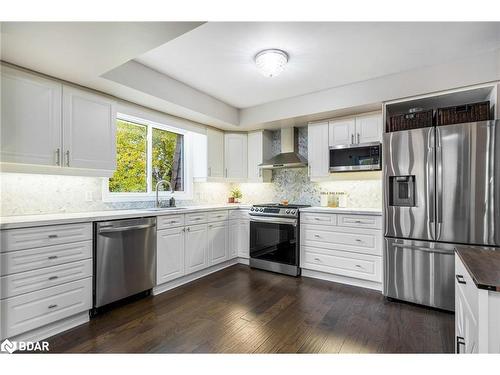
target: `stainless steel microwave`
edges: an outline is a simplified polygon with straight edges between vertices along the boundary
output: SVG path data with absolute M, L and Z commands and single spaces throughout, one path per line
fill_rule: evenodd
M 336 172 L 361 171 L 378 170 L 382 169 L 381 159 L 382 155 L 381 148 L 381 143 L 377 142 L 370 142 L 372 143 L 367 143 L 352 145 L 333 146 L 329 148 L 329 172 Z

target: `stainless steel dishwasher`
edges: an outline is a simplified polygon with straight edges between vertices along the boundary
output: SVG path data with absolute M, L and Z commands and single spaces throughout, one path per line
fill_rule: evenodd
M 94 280 L 93 313 L 97 312 L 97 308 L 136 294 L 152 289 L 155 283 L 156 275 L 156 218 L 152 217 L 138 218 L 100 222 L 96 222 L 94 228 Z

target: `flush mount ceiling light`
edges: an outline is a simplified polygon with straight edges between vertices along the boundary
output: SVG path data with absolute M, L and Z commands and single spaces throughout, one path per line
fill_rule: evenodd
M 281 50 L 275 49 L 269 49 L 259 52 L 255 57 L 255 63 L 257 67 L 262 74 L 267 77 L 273 77 L 279 75 L 284 69 L 288 61 L 288 57 L 287 53 Z

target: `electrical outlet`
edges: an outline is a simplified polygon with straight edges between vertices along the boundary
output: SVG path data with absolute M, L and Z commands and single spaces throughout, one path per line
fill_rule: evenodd
M 92 191 L 86 191 L 85 194 L 85 201 L 89 202 L 93 201 L 93 196 Z

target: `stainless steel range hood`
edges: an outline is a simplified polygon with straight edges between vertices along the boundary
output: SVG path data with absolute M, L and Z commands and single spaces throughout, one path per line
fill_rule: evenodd
M 307 159 L 300 155 L 298 151 L 298 128 L 283 128 L 281 131 L 281 153 L 275 156 L 259 165 L 261 169 L 296 168 L 307 167 L 308 163 Z

